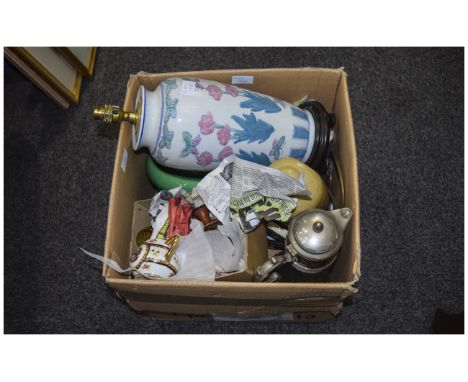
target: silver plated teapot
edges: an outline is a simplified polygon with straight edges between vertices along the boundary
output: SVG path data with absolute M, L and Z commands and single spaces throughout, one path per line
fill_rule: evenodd
M 291 222 L 285 236 L 286 243 L 284 252 L 271 257 L 262 265 L 255 270 L 254 281 L 263 282 L 271 282 L 280 281 L 281 275 L 276 271 L 285 264 L 289 264 L 298 271 L 307 274 L 318 274 L 329 268 L 335 261 L 344 239 L 344 232 L 348 224 L 352 217 L 352 210 L 348 208 L 344 208 L 336 210 L 330 211 L 318 209 L 309 209 L 296 216 Z

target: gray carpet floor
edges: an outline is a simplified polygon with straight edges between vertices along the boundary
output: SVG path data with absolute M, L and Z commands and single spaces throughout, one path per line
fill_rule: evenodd
M 120 48 L 100 48 L 98 52 L 93 80 L 84 82 L 79 105 L 63 111 L 11 67 L 5 66 L 4 110 L 4 333 L 430 333 L 433 316 L 438 307 L 454 314 L 464 310 L 464 239 L 463 235 L 464 169 L 464 52 L 461 48 Z M 80 254 L 76 247 L 82 246 L 96 253 L 103 253 L 111 181 L 118 133 L 117 128 L 98 129 L 91 115 L 92 106 L 104 102 L 122 104 L 129 74 L 140 71 L 155 72 L 233 68 L 302 67 L 344 67 L 349 75 L 350 96 L 357 141 L 360 185 L 362 233 L 362 277 L 359 283 L 359 293 L 346 303 L 343 311 L 336 320 L 314 324 L 261 322 L 182 322 L 158 321 L 134 311 L 114 296 L 101 277 L 100 265 Z

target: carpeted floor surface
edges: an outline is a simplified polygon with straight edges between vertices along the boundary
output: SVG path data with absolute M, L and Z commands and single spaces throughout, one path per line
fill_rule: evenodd
M 80 105 L 63 111 L 13 69 L 6 65 L 4 92 L 4 333 L 430 333 L 433 316 L 438 307 L 454 314 L 464 310 L 463 170 L 464 144 L 464 52 L 462 48 L 399 48 L 395 49 L 347 48 L 173 48 L 102 48 L 98 50 L 94 78 L 83 83 Z M 140 71 L 155 72 L 233 68 L 301 67 L 344 67 L 349 75 L 350 96 L 357 141 L 360 184 L 362 232 L 362 274 L 358 294 L 348 302 L 337 320 L 313 324 L 258 322 L 182 322 L 158 321 L 133 311 L 114 296 L 101 277 L 100 265 L 77 252 L 78 245 L 98 253 L 103 253 L 111 181 L 118 133 L 116 128 L 97 129 L 91 115 L 92 106 L 104 102 L 122 104 L 129 74 Z

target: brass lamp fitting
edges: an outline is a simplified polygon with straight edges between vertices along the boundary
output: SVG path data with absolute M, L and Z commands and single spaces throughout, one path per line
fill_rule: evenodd
M 106 123 L 109 123 L 123 121 L 138 125 L 138 123 L 140 116 L 140 110 L 137 110 L 137 112 L 128 112 L 121 110 L 120 106 L 110 105 L 101 105 L 94 107 L 93 114 L 94 119 L 101 120 Z

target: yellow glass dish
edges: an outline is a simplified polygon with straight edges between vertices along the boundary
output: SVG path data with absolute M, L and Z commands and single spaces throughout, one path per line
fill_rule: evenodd
M 302 172 L 304 175 L 304 183 L 306 187 L 312 194 L 308 196 L 302 196 L 296 197 L 298 201 L 295 209 L 292 214 L 293 217 L 305 210 L 312 208 L 328 209 L 329 201 L 328 188 L 318 173 L 304 163 L 293 158 L 287 157 L 273 162 L 270 167 L 277 169 L 298 180 Z

